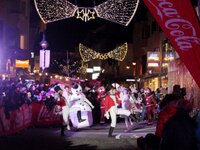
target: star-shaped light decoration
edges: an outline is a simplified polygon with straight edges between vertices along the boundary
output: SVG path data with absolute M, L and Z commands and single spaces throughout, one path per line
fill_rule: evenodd
M 96 12 L 92 9 L 91 11 L 89 8 L 88 13 L 88 21 L 92 20 L 90 19 L 95 19 L 95 14 Z
M 77 13 L 77 17 L 75 18 L 83 20 L 84 22 L 84 9 L 80 9 L 82 10 L 78 9 L 76 13 Z
M 92 19 L 96 19 L 95 18 L 94 14 L 95 16 L 95 11 L 93 9 L 83 8 L 79 8 L 76 13 L 77 13 L 77 17 L 75 18 L 80 19 L 86 22 Z

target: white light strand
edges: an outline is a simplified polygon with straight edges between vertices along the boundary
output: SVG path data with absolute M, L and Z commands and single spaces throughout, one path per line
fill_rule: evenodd
M 134 16 L 138 6 L 139 2 L 139 0 L 109 0 L 93 8 L 81 7 L 79 7 L 71 3 L 66 0 L 34 0 L 37 12 L 44 23 L 47 23 L 65 19 L 76 16 L 77 19 L 80 19 L 86 22 L 92 19 L 95 19 L 95 15 L 96 16 L 103 19 L 123 25 L 127 26 L 130 22 Z

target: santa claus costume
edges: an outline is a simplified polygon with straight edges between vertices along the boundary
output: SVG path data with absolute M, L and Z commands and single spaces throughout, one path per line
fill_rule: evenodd
M 152 93 L 150 88 L 146 88 L 144 91 L 145 93 L 145 97 L 144 95 L 143 99 L 146 109 L 146 114 L 148 122 L 148 125 L 151 125 L 152 123 L 152 114 L 155 118 L 157 116 L 157 112 L 156 107 L 157 109 L 158 105 L 155 99 L 153 94 Z

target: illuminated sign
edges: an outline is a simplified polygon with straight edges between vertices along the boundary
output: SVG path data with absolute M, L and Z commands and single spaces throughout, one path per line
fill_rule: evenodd
M 151 68 L 154 67 L 159 67 L 160 61 L 160 52 L 147 52 L 147 67 Z
M 29 68 L 29 60 L 17 60 L 16 58 L 15 63 L 15 67 L 18 68 Z
M 159 63 L 157 62 L 150 62 L 146 65 L 149 67 L 159 67 Z
M 167 61 L 171 61 L 175 59 L 174 53 L 170 52 L 168 53 L 166 53 L 164 59 L 162 60 Z
M 160 56 L 159 58 L 160 54 L 159 52 L 147 52 L 147 60 L 150 61 L 159 61 L 160 60 Z

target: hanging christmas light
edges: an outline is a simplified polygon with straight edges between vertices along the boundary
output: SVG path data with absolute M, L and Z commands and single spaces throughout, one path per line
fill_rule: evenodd
M 114 22 L 123 25 L 127 26 L 130 22 L 134 16 L 138 6 L 139 2 L 139 0 L 109 0 L 97 6 L 91 7 L 92 8 L 84 7 L 79 7 L 71 3 L 66 0 L 34 0 L 35 6 L 38 13 L 40 17 L 44 23 L 48 23 L 60 20 L 66 19 L 71 17 L 75 17 L 82 20 L 86 22 L 92 19 L 95 19 L 95 16 L 100 18 Z
M 87 72 L 88 64 L 83 62 L 82 60 L 81 65 L 81 67 L 79 68 L 77 72 L 81 74 L 86 74 Z
M 83 62 L 87 62 L 92 60 L 95 59 L 105 60 L 109 58 L 114 59 L 119 61 L 123 61 L 127 53 L 128 48 L 128 44 L 126 43 L 125 43 L 111 51 L 107 53 L 103 53 L 95 52 L 97 51 L 90 49 L 92 48 L 89 48 L 80 43 L 79 46 L 79 51 L 81 56 L 83 60 Z

